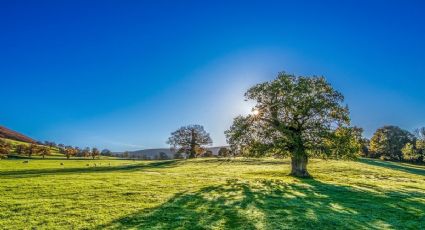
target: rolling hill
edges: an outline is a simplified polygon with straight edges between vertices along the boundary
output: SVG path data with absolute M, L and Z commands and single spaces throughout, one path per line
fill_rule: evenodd
M 30 143 L 34 143 L 37 142 L 33 139 L 25 135 L 15 131 L 9 129 L 3 126 L 0 126 L 0 138 L 10 139 L 13 140 Z

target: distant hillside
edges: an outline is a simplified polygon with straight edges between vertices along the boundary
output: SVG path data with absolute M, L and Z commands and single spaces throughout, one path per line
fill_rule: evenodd
M 158 148 L 156 149 L 147 149 L 143 150 L 131 151 L 129 153 L 129 157 L 135 157 L 135 158 L 143 156 L 149 157 L 149 158 L 153 159 L 156 157 L 154 156 L 159 156 L 160 153 L 163 152 L 169 157 L 172 158 L 174 157 L 175 152 L 171 151 L 170 148 Z M 219 150 L 222 146 L 218 147 L 213 147 L 207 148 L 213 152 L 213 155 L 218 155 L 218 152 Z M 115 153 L 117 154 L 121 154 L 124 152 L 118 152 L 120 153 Z
M 0 138 L 4 138 L 18 141 L 30 143 L 34 143 L 37 142 L 33 139 L 29 137 L 15 131 L 14 131 L 2 126 L 0 126 Z

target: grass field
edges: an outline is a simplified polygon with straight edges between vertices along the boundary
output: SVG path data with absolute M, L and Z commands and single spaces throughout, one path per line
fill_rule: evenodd
M 425 166 L 417 166 L 364 159 L 356 162 L 313 160 L 308 165 L 314 179 L 297 179 L 289 176 L 289 160 L 259 159 L 237 159 L 233 160 L 219 159 L 204 159 L 173 161 L 83 160 L 37 159 L 25 164 L 20 160 L 0 160 L 0 229 L 184 229 L 342 229 L 425 229 Z

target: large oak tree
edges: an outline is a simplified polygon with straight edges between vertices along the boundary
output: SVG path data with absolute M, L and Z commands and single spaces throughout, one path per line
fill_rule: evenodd
M 345 148 L 339 143 L 352 143 L 351 140 L 356 141 L 359 130 L 348 127 L 350 119 L 347 106 L 343 105 L 343 95 L 337 91 L 322 77 L 299 77 L 281 72 L 275 80 L 256 85 L 249 89 L 245 94 L 246 99 L 256 103 L 253 109 L 253 113 L 247 116 L 236 117 L 230 129 L 226 131 L 226 137 L 233 150 L 246 155 L 255 156 L 263 156 L 267 154 L 278 155 L 286 155 L 291 157 L 291 174 L 300 177 L 308 177 L 307 164 L 310 156 L 320 156 L 330 158 L 351 158 L 358 149 L 356 144 L 350 145 L 350 148 Z
M 206 146 L 212 144 L 212 140 L 209 134 L 205 131 L 203 126 L 199 125 L 187 125 L 189 126 L 184 126 L 173 132 L 167 142 L 169 144 L 174 148 L 177 149 L 178 153 L 186 153 L 189 158 L 193 158 L 204 151 Z

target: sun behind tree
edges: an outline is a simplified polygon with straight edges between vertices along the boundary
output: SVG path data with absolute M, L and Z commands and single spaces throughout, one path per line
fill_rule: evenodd
M 167 144 L 170 144 L 173 148 L 177 149 L 177 153 L 186 153 L 188 156 L 188 158 L 195 158 L 199 154 L 203 153 L 208 145 L 212 145 L 212 140 L 209 134 L 205 131 L 203 126 L 199 125 L 187 125 L 189 126 L 184 126 L 175 131 L 176 132 L 171 133 L 171 137 L 168 139 Z
M 281 72 L 275 80 L 255 85 L 245 93 L 246 99 L 255 101 L 257 105 L 252 109 L 253 113 L 247 116 L 240 116 L 236 117 L 230 129 L 225 132 L 227 139 L 233 150 L 242 154 L 251 156 L 280 155 L 291 157 L 291 175 L 302 177 L 308 177 L 307 165 L 309 156 L 317 156 L 343 158 L 351 158 L 357 150 L 356 146 L 344 149 L 334 144 L 334 140 L 347 142 L 351 140 L 356 141 L 355 137 L 359 133 L 348 126 L 350 122 L 348 108 L 342 104 L 344 98 L 342 94 L 337 91 L 322 77 L 298 77 Z M 341 132 L 342 127 L 350 130 Z M 331 148 L 338 149 L 337 155 Z

